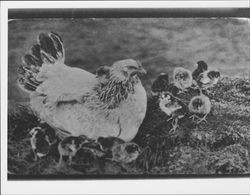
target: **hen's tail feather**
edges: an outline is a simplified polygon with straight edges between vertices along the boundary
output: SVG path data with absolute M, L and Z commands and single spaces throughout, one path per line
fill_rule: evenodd
M 19 86 L 27 92 L 31 92 L 36 90 L 36 89 L 41 83 L 42 82 L 36 80 L 36 77 L 40 70 L 43 64 L 55 64 L 57 61 L 61 63 L 64 63 L 64 48 L 62 38 L 57 34 L 53 32 L 52 32 L 47 35 L 43 33 L 41 33 L 38 37 L 38 44 L 33 45 L 31 49 L 30 53 L 26 54 L 22 57 L 22 61 L 23 63 L 18 69 L 19 78 L 18 81 Z

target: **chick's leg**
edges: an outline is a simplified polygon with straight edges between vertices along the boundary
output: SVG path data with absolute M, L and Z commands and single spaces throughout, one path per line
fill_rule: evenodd
M 38 157 L 35 151 L 33 150 L 32 149 L 34 157 L 34 161 L 37 161 L 38 159 Z
M 69 155 L 69 163 L 67 164 L 71 165 L 72 163 L 72 155 Z
M 195 119 L 200 119 L 200 117 L 199 117 L 195 114 L 194 114 L 188 118 L 191 118 L 194 123 Z
M 175 118 L 172 122 L 172 129 L 170 129 L 169 133 L 175 133 L 175 132 L 178 127 L 178 118 Z
M 207 123 L 206 116 L 207 118 L 207 114 L 205 115 L 201 118 L 198 119 L 197 124 L 199 124 L 204 121 L 206 123 Z
M 61 153 L 60 155 L 58 164 L 59 166 L 63 164 L 63 155 Z

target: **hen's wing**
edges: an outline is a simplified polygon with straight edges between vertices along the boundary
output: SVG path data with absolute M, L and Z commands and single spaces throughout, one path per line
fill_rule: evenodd
M 83 96 L 91 91 L 97 82 L 95 75 L 88 72 L 82 69 L 69 67 L 63 64 L 56 65 L 43 65 L 41 71 L 38 75 L 37 80 L 44 82 L 37 87 L 36 91 L 47 96 L 47 101 L 57 102 L 63 101 L 67 101 L 78 100 Z

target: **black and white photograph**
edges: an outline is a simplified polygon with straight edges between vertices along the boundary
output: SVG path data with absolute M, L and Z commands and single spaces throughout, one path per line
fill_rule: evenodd
M 43 179 L 116 179 L 212 177 L 247 177 L 250 173 L 250 23 L 249 9 L 240 9 L 229 12 L 206 10 L 195 11 L 167 9 L 147 11 L 138 9 L 125 12 L 110 10 L 103 11 L 83 9 L 32 9 L 10 9 L 8 13 L 8 83 L 7 168 L 8 180 Z
M 37 19 L 28 19 L 9 21 L 8 81 L 8 176 L 17 175 L 56 175 L 64 177 L 68 175 L 98 176 L 159 175 L 197 175 L 246 174 L 250 172 L 249 160 L 250 140 L 250 118 L 249 47 L 249 20 L 234 18 L 120 18 Z

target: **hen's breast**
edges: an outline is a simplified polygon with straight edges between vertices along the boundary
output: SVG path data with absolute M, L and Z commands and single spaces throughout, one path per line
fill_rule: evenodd
M 144 88 L 141 84 L 142 83 L 138 83 L 135 87 L 135 93 L 133 94 L 129 94 L 129 95 L 126 101 L 125 101 L 121 104 L 119 113 L 120 117 L 120 123 L 122 131 L 121 132 L 119 136 L 119 138 L 124 139 L 122 140 L 128 141 L 132 140 L 136 135 L 141 124 L 145 116 L 147 104 L 147 99 L 146 92 Z

